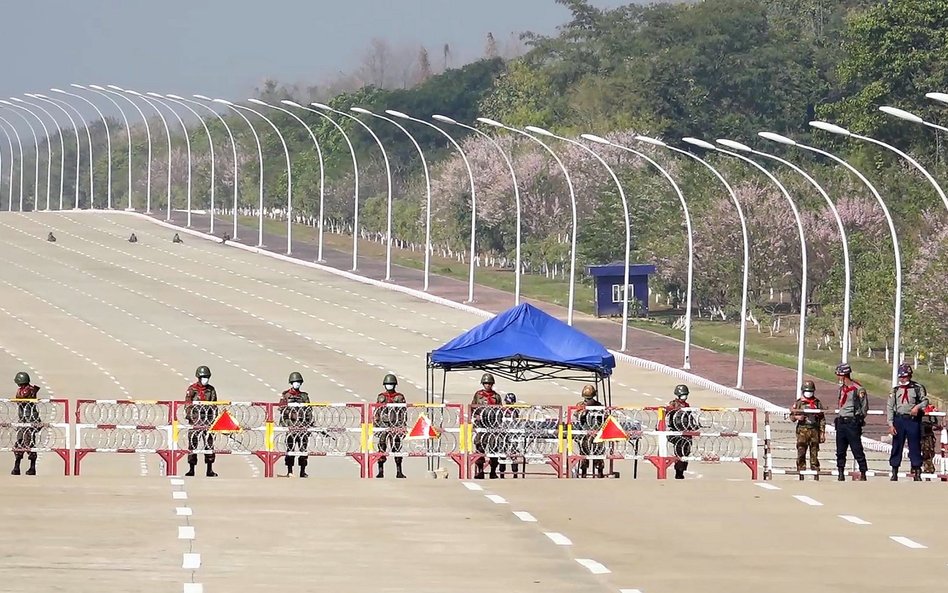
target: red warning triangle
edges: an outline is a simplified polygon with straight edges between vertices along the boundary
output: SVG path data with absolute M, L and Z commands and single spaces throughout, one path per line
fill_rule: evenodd
M 424 439 L 439 438 L 439 433 L 432 425 L 430 419 L 423 412 L 418 418 L 414 424 L 406 437 L 408 439 Z
M 229 411 L 225 409 L 218 418 L 217 418 L 209 429 L 209 432 L 227 433 L 228 432 L 238 432 L 241 430 L 240 426 L 236 423 L 229 413 Z
M 595 436 L 594 442 L 617 441 L 624 441 L 628 439 L 628 433 L 624 431 L 616 419 L 610 415 Z

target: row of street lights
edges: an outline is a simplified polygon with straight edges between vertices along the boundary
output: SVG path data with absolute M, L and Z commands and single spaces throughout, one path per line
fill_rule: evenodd
M 146 212 L 151 214 L 151 132 L 146 115 L 132 97 L 142 100 L 158 114 L 168 140 L 167 219 L 171 220 L 171 131 L 159 105 L 173 115 L 185 133 L 187 156 L 187 227 L 192 227 L 192 158 L 188 127 L 172 105 L 182 107 L 197 118 L 208 138 L 211 160 L 210 205 L 210 232 L 214 234 L 215 190 L 214 140 L 204 119 L 192 106 L 208 111 L 221 122 L 230 140 L 233 165 L 233 238 L 238 239 L 238 154 L 232 130 L 213 104 L 223 105 L 246 122 L 255 140 L 259 165 L 258 246 L 263 246 L 264 162 L 260 137 L 245 111 L 265 120 L 278 136 L 285 154 L 287 173 L 287 254 L 291 254 L 293 201 L 290 151 L 278 126 L 261 111 L 223 99 L 198 95 L 188 98 L 173 94 L 145 93 L 114 86 L 72 84 L 73 88 L 105 98 L 120 111 L 128 142 L 128 210 L 132 210 L 131 131 L 127 115 L 115 96 L 131 104 L 144 122 L 148 146 L 145 198 Z M 808 294 L 808 254 L 800 211 L 784 185 L 770 171 L 745 154 L 773 160 L 798 173 L 821 194 L 835 220 L 843 246 L 844 272 L 844 296 L 842 362 L 848 361 L 851 295 L 851 265 L 847 233 L 833 200 L 814 178 L 790 161 L 731 140 L 718 139 L 715 144 L 691 137 L 682 139 L 690 145 L 735 158 L 762 172 L 788 201 L 799 234 L 802 266 L 801 303 L 798 342 L 797 387 L 802 386 Z M 315 133 L 292 109 L 315 113 L 329 122 L 343 137 L 351 155 L 354 172 L 352 271 L 358 270 L 359 166 L 350 136 L 329 113 L 351 120 L 371 135 L 383 155 L 387 178 L 386 281 L 391 281 L 392 242 L 392 174 L 386 148 L 370 126 L 356 116 L 317 102 L 307 106 L 286 99 L 280 102 L 283 107 L 252 98 L 249 103 L 288 114 L 307 130 L 316 150 L 320 171 L 320 186 L 317 260 L 323 262 L 325 158 Z M 625 229 L 625 279 L 620 350 L 627 349 L 629 298 L 628 290 L 632 224 L 628 201 L 618 176 L 601 155 L 584 143 L 532 125 L 519 129 L 488 118 L 477 118 L 479 123 L 512 132 L 538 144 L 556 163 L 564 177 L 569 193 L 572 219 L 567 323 L 573 325 L 578 220 L 576 194 L 568 169 L 554 149 L 540 137 L 556 139 L 578 147 L 601 164 L 616 184 L 623 208 Z M 389 123 L 406 135 L 419 153 L 426 184 L 424 291 L 429 289 L 431 242 L 431 183 L 428 165 L 418 140 L 398 120 L 414 122 L 436 130 L 457 150 L 466 168 L 470 184 L 471 206 L 470 255 L 468 302 L 474 301 L 477 203 L 474 173 L 464 150 L 452 135 L 434 124 L 399 111 L 385 110 L 385 116 L 356 106 L 350 111 Z M 112 166 L 111 133 L 102 111 L 84 95 L 51 88 L 60 98 L 35 93 L 24 96 L 56 107 L 71 121 L 77 148 L 74 208 L 79 208 L 80 140 L 77 121 L 65 107 L 74 112 L 85 127 L 88 145 L 90 207 L 95 208 L 92 134 L 80 111 L 64 97 L 71 97 L 91 106 L 105 126 L 107 146 L 107 208 L 112 209 Z M 887 205 L 871 182 L 855 167 L 835 155 L 771 132 L 760 132 L 761 138 L 821 155 L 846 168 L 869 189 L 884 213 L 893 245 L 896 273 L 892 378 L 894 384 L 900 355 L 902 291 L 902 266 L 897 232 Z M 699 156 L 651 137 L 636 136 L 636 142 L 667 149 L 701 163 L 722 183 L 734 204 L 741 226 L 743 251 L 741 317 L 736 387 L 743 387 L 748 298 L 749 242 L 746 219 L 735 191 L 720 172 Z M 683 368 L 690 369 L 694 246 L 691 216 L 683 192 L 668 171 L 644 153 L 593 134 L 581 134 L 582 140 L 634 154 L 656 169 L 672 187 L 682 207 L 688 242 L 688 255 Z M 52 160 L 51 135 L 42 118 L 31 107 L 44 113 L 55 125 L 61 144 L 59 209 L 63 209 L 65 161 L 63 131 L 55 117 L 41 105 L 15 97 L 0 101 L 0 110 L 22 118 L 32 133 L 37 158 L 40 144 L 35 127 L 20 111 L 28 112 L 42 127 L 47 139 L 46 211 L 50 209 Z M 516 208 L 515 303 L 521 302 L 521 200 L 513 161 L 497 141 L 481 130 L 443 115 L 433 115 L 433 121 L 466 129 L 488 140 L 503 159 L 512 178 Z M 924 175 L 948 208 L 948 198 L 928 171 L 907 154 L 890 145 L 823 121 L 809 124 L 817 129 L 878 145 L 899 155 Z M 17 128 L 0 114 L 0 132 L 6 136 L 10 156 L 14 155 L 12 132 L 20 155 L 19 180 L 19 210 L 23 209 L 24 152 Z M 897 118 L 936 129 L 948 130 L 898 108 L 883 106 L 880 110 Z M 8 211 L 13 209 L 13 162 L 8 165 Z M 948 105 L 948 93 L 928 93 L 927 97 Z M 39 185 L 39 158 L 35 159 L 34 202 Z

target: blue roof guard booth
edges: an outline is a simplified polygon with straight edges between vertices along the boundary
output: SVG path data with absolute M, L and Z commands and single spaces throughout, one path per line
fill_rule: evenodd
M 610 264 L 593 266 L 587 266 L 586 270 L 587 274 L 593 277 L 595 285 L 595 305 L 597 317 L 622 316 L 624 294 L 623 290 L 624 272 L 624 262 L 615 262 Z M 641 304 L 641 316 L 647 316 L 649 303 L 648 282 L 649 276 L 655 273 L 656 269 L 655 265 L 641 264 L 630 264 L 629 269 L 629 283 L 632 288 L 631 298 L 638 300 Z

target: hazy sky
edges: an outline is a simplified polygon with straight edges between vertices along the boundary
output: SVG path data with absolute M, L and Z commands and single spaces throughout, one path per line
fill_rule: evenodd
M 528 30 L 551 35 L 568 17 L 568 11 L 549 0 L 252 0 L 3 0 L 0 13 L 4 27 L 0 40 L 0 55 L 4 56 L 0 85 L 2 98 L 74 83 L 114 84 L 135 90 L 185 94 L 198 93 L 235 99 L 246 98 L 267 76 L 286 83 L 316 84 L 334 73 L 354 70 L 372 37 L 382 37 L 394 44 L 425 44 L 437 65 L 444 42 L 450 43 L 456 64 L 482 54 L 487 31 L 503 42 L 511 32 Z M 629 0 L 594 0 L 595 6 L 610 7 L 628 4 Z

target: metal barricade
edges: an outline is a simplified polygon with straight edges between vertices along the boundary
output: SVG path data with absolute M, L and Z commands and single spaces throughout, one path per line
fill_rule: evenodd
M 670 412 L 663 406 L 660 415 L 659 427 L 665 440 L 664 464 L 665 470 L 677 461 L 711 463 L 742 463 L 749 468 L 753 479 L 757 479 L 759 469 L 757 408 L 684 407 Z
M 513 404 L 489 406 L 469 406 L 469 415 L 466 471 L 469 476 L 476 467 L 476 473 L 482 473 L 484 464 L 489 461 L 492 474 L 498 465 L 501 478 L 505 475 L 509 464 L 515 478 L 544 472 L 527 472 L 530 465 L 548 466 L 553 469 L 556 477 L 562 477 L 564 456 L 562 435 L 563 427 L 563 406 Z
M 360 467 L 360 477 L 366 477 L 366 403 L 290 403 L 285 406 L 272 404 L 271 421 L 267 441 L 269 476 L 275 475 L 274 466 L 279 459 L 290 456 L 302 459 L 312 456 L 319 457 L 351 457 Z
M 584 476 L 592 462 L 594 477 L 601 473 L 617 477 L 621 474 L 614 469 L 616 461 L 631 461 L 633 465 L 633 475 L 637 477 L 638 461 L 648 461 L 656 467 L 659 479 L 664 477 L 663 452 L 663 438 L 658 430 L 660 411 L 659 407 L 639 407 L 571 406 L 567 409 L 565 442 L 566 454 L 565 476 L 571 478 Z M 615 423 L 627 437 L 621 440 L 602 440 L 596 438 L 608 420 Z M 610 462 L 609 469 L 605 470 L 606 461 Z
M 160 457 L 164 474 L 173 464 L 172 412 L 173 406 L 171 401 L 113 400 L 81 400 L 77 401 L 75 418 L 76 428 L 76 448 L 74 454 L 74 466 L 75 476 L 80 474 L 82 460 L 90 453 L 103 453 L 124 454 L 129 453 L 156 454 Z
M 271 477 L 271 453 L 268 449 L 268 431 L 272 421 L 272 403 L 258 402 L 203 401 L 191 403 L 175 400 L 172 427 L 173 452 L 168 474 L 177 476 L 177 464 L 183 457 L 191 455 L 203 455 L 212 459 L 216 455 L 253 455 L 260 459 L 264 467 L 264 477 Z M 224 427 L 215 429 L 215 424 L 226 414 L 233 422 L 234 428 Z
M 365 443 L 368 451 L 366 477 L 373 478 L 372 465 L 390 455 L 397 458 L 412 457 L 424 457 L 439 465 L 441 459 L 450 459 L 459 466 L 459 479 L 466 479 L 465 422 L 465 408 L 459 404 L 371 403 L 368 408 L 368 425 Z M 432 431 L 427 434 L 412 435 L 413 431 Z
M 70 449 L 71 449 L 68 400 L 63 399 L 0 399 L 0 451 L 27 454 L 55 453 L 64 460 L 64 475 L 70 475 Z

